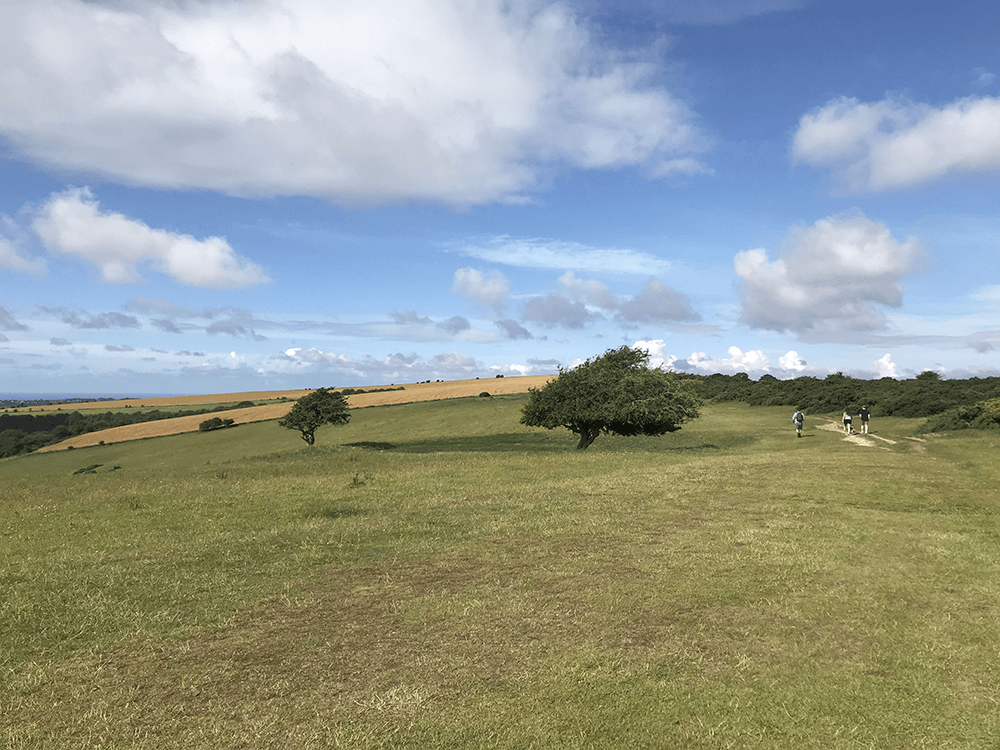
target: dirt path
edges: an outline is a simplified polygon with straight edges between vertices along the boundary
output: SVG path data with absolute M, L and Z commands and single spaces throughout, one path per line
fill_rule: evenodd
M 869 434 L 865 435 L 853 432 L 848 434 L 844 434 L 842 424 L 838 422 L 828 422 L 817 425 L 818 429 L 839 433 L 843 435 L 843 439 L 856 445 L 864 447 L 879 447 L 885 450 L 889 450 L 883 446 L 880 446 L 875 442 L 876 440 L 895 445 L 896 441 Z
M 80 435 L 52 445 L 41 448 L 38 452 L 45 452 L 96 445 L 102 442 L 110 443 L 198 431 L 200 423 L 210 418 L 233 419 L 236 424 L 281 419 L 291 408 L 295 399 L 307 394 L 310 390 L 290 391 L 255 392 L 115 401 L 104 401 L 75 405 L 70 408 L 113 410 L 140 404 L 147 407 L 188 405 L 195 406 L 203 404 L 276 399 L 283 397 L 290 400 L 285 402 L 192 416 L 173 418 L 114 428 Z M 555 376 L 508 377 L 492 379 L 410 384 L 398 390 L 348 395 L 348 401 L 351 408 L 476 396 L 485 391 L 494 396 L 527 392 L 531 387 L 540 387 Z

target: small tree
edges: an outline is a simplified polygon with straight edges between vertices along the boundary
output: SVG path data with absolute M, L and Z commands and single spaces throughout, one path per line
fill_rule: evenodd
M 314 434 L 316 429 L 325 424 L 339 425 L 346 424 L 350 418 L 348 404 L 343 395 L 328 388 L 320 388 L 297 400 L 287 415 L 278 422 L 281 426 L 299 431 L 303 440 L 310 446 L 315 442 Z
M 675 375 L 647 366 L 649 355 L 645 350 L 622 347 L 591 359 L 570 370 L 560 369 L 558 377 L 539 389 L 531 388 L 529 401 L 523 409 L 521 421 L 524 425 L 548 428 L 565 427 L 580 437 L 577 449 L 585 449 L 602 433 L 629 436 L 641 435 L 656 436 L 679 430 L 684 422 L 698 417 L 700 400 L 684 388 Z

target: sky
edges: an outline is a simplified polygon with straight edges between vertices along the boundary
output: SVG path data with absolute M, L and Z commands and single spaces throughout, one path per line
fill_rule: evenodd
M 0 393 L 108 395 L 216 393 L 549 374 L 623 345 L 645 347 L 653 365 L 680 372 L 821 377 L 837 372 L 863 378 L 908 378 L 929 369 L 949 378 L 1000 376 L 1000 3 L 989 1 L 625 0 L 0 0 Z

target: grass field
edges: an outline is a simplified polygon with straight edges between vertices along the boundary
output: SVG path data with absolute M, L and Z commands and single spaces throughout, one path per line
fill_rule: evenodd
M 810 416 L 803 439 L 796 439 L 786 409 L 709 406 L 701 419 L 664 438 L 601 439 L 580 453 L 570 432 L 527 429 L 518 424 L 521 394 L 356 408 L 347 427 L 320 429 L 313 449 L 273 422 L 0 460 L 0 748 L 996 748 L 1000 742 L 1000 472 L 997 435 L 982 433 L 911 439 L 919 420 L 877 420 L 870 444 L 853 443 Z M 72 473 L 100 463 L 94 474 Z

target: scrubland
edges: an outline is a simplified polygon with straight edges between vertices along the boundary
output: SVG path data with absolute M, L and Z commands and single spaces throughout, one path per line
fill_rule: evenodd
M 712 405 L 679 432 L 658 438 L 600 438 L 585 452 L 569 432 L 530 429 L 517 424 L 523 394 L 355 408 L 349 426 L 320 428 L 313 449 L 273 422 L 0 460 L 0 747 L 25 748 L 990 748 L 1000 744 L 1000 470 L 996 432 L 916 437 L 919 420 L 875 419 L 867 446 L 822 427 L 833 422 L 810 415 L 803 439 L 796 439 L 787 408 Z

